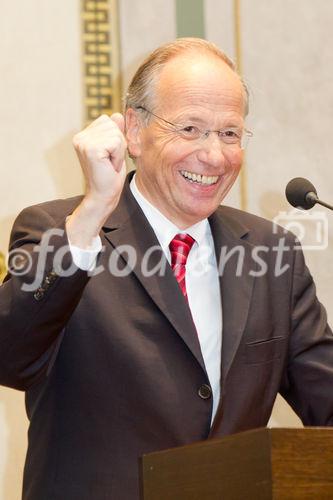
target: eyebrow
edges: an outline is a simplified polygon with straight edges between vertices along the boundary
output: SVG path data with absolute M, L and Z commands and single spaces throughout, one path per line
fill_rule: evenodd
M 245 127 L 243 123 L 239 123 L 231 122 L 230 120 L 217 128 L 212 127 L 208 127 L 202 119 L 195 117 L 191 117 L 187 119 L 182 121 L 175 121 L 174 124 L 181 127 L 185 125 L 194 125 L 198 126 L 199 129 L 204 130 L 210 130 L 221 131 L 227 129 L 241 130 Z
M 197 116 L 195 116 L 191 115 L 191 116 L 184 118 L 175 119 L 175 121 L 180 122 L 189 122 L 204 123 L 204 121 L 200 118 Z
M 197 116 L 191 115 L 189 117 L 176 119 L 174 121 L 175 124 L 180 125 L 188 123 L 192 123 L 200 125 L 204 127 L 206 127 L 205 121 L 201 118 Z M 241 128 L 245 125 L 238 120 L 236 121 L 230 118 L 227 118 L 224 124 L 216 130 L 220 130 L 226 128 Z

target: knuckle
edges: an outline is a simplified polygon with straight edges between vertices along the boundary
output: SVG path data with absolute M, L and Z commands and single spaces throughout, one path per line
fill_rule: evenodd
M 96 122 L 103 123 L 110 121 L 111 121 L 109 116 L 108 115 L 104 113 L 105 114 L 100 115 L 98 119 L 97 118 Z
M 79 149 L 80 147 L 81 142 L 80 137 L 80 133 L 79 133 L 75 135 L 72 140 L 72 143 L 75 149 Z

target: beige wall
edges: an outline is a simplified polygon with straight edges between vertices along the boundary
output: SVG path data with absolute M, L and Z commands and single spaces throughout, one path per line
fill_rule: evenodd
M 292 177 L 302 175 L 313 180 L 323 198 L 330 200 L 333 182 L 330 149 L 330 121 L 333 102 L 333 35 L 331 28 L 333 5 L 325 0 L 299 2 L 295 0 L 262 2 L 258 0 L 241 0 L 241 25 L 243 70 L 252 92 L 250 125 L 255 134 L 247 155 L 248 209 L 271 219 L 281 210 L 288 210 L 283 194 L 285 184 Z M 83 122 L 79 1 L 46 2 L 42 0 L 23 0 L 11 2 L 1 2 L 0 31 L 1 35 L 0 54 L 1 65 L 0 100 L 1 117 L 0 128 L 2 199 L 0 211 L 0 251 L 7 247 L 10 226 L 16 213 L 26 205 L 57 197 L 69 196 L 81 191 L 82 182 L 79 170 L 71 145 L 71 137 Z M 123 80 L 127 82 L 139 60 L 158 44 L 175 37 L 174 3 L 160 0 L 120 0 L 120 15 Z M 22 467 L 26 443 L 26 423 L 22 394 L 2 388 L 0 394 L 0 500 L 17 500 L 20 496 Z M 206 36 L 235 56 L 233 0 L 205 0 Z M 309 252 L 308 259 L 318 284 L 319 293 L 332 318 L 333 310 L 330 290 L 333 274 L 328 251 Z M 299 422 L 280 401 L 270 422 L 274 425 L 293 425 Z M 240 192 L 237 186 L 228 201 L 235 205 L 240 204 Z M 333 223 L 331 214 L 326 212 L 331 229 Z M 332 229 L 329 241 L 332 249 Z
M 81 52 L 80 37 L 79 0 L 68 2 L 46 2 L 42 0 L 22 0 L 18 2 L 2 2 L 0 21 L 1 42 L 0 46 L 1 64 L 1 126 L 0 142 L 2 154 L 1 167 L 2 191 L 0 249 L 5 247 L 8 240 L 8 229 L 16 212 L 27 205 L 56 197 L 71 195 L 81 190 L 80 170 L 75 168 L 75 160 L 71 145 L 71 138 L 75 130 L 82 126 L 82 89 L 80 56 Z
M 283 195 L 285 185 L 291 178 L 300 176 L 312 180 L 323 200 L 333 201 L 333 178 L 330 134 L 333 105 L 333 54 L 331 49 L 333 42 L 332 22 L 333 16 L 333 3 L 320 0 L 314 3 L 309 0 L 300 2 L 295 0 L 262 2 L 249 0 L 241 0 L 242 28 L 243 70 L 252 92 L 251 126 L 255 132 L 255 137 L 249 149 L 247 159 L 249 210 L 270 219 L 274 218 L 278 212 L 291 210 Z M 324 209 L 313 209 L 310 216 L 326 217 L 328 224 L 328 247 L 324 250 L 306 250 L 307 262 L 316 280 L 319 297 L 327 308 L 329 317 L 333 317 L 332 291 L 333 275 L 332 259 L 333 237 L 333 213 Z M 280 399 L 271 420 L 274 425 L 289 425 L 297 420 Z M 306 224 L 310 241 L 315 239 L 313 221 Z

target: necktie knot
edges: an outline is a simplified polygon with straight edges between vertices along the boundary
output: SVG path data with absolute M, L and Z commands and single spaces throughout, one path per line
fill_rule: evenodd
M 178 233 L 172 240 L 169 245 L 171 256 L 171 267 L 182 291 L 185 297 L 187 297 L 186 287 L 185 280 L 185 268 L 188 256 L 191 249 L 195 241 L 189 234 Z

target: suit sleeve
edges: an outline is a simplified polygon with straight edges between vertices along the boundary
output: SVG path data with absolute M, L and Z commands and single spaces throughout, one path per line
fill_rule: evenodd
M 84 289 L 89 279 L 88 273 L 77 268 L 72 260 L 65 229 L 66 215 L 57 217 L 48 213 L 42 204 L 25 210 L 19 215 L 13 227 L 10 244 L 9 272 L 0 288 L 0 384 L 25 391 L 46 374 L 57 350 L 63 334 L 65 326 L 79 302 Z
M 291 299 L 292 313 L 287 374 L 281 393 L 300 417 L 304 425 L 328 426 L 333 425 L 333 337 L 332 332 L 327 323 L 327 316 L 324 308 L 317 298 L 315 284 L 305 264 L 302 251 L 298 248 L 295 252 L 295 259 Z

